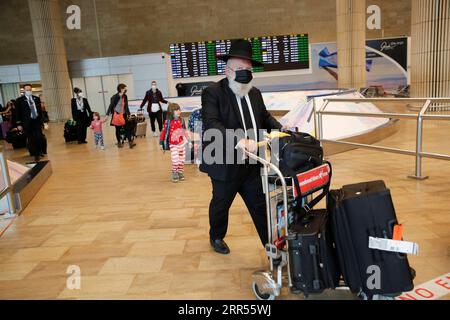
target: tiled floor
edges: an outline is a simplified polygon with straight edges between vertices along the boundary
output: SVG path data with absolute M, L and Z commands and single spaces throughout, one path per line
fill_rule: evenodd
M 112 130 L 107 126 L 106 151 L 94 150 L 91 137 L 87 145 L 65 145 L 62 136 L 62 124 L 53 124 L 47 133 L 49 140 L 49 158 L 52 162 L 53 174 L 25 211 L 13 223 L 0 239 L 0 299 L 77 299 L 255 299 L 250 286 L 252 271 L 268 267 L 254 227 L 241 199 L 236 199 L 231 211 L 229 231 L 226 239 L 231 249 L 231 255 L 224 256 L 213 253 L 208 243 L 208 206 L 211 193 L 209 179 L 192 165 L 186 167 L 186 181 L 175 184 L 170 182 L 170 154 L 159 151 L 156 138 L 138 139 L 136 149 L 115 149 Z M 366 180 L 384 179 L 391 190 L 399 219 L 404 225 L 404 239 L 419 242 L 420 256 L 410 256 L 410 264 L 418 271 L 415 283 L 419 284 L 450 271 L 450 162 L 424 159 L 424 173 L 431 177 L 426 181 L 417 181 L 406 178 L 413 172 L 414 158 L 365 150 L 355 150 L 329 157 L 334 166 L 333 187 Z M 450 125 L 443 123 L 425 124 L 424 149 L 450 154 Z M 384 145 L 414 148 L 415 130 L 413 123 L 402 124 L 400 131 L 384 141 Z M 81 268 L 81 290 L 67 290 L 68 268 L 72 264 Z M 352 299 L 352 295 L 347 292 L 327 292 L 315 298 L 330 299 Z M 24 150 L 13 152 L 8 150 L 8 157 L 24 162 L 29 161 Z M 282 299 L 302 299 L 283 290 Z

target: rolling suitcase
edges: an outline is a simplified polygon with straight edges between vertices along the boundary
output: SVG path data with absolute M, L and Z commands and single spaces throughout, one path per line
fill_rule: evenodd
M 369 237 L 393 239 L 393 227 L 397 224 L 397 220 L 389 189 L 387 189 L 383 181 L 373 181 L 344 186 L 341 190 L 331 190 L 328 195 L 327 205 L 332 221 L 334 237 L 339 263 L 345 282 L 350 288 L 352 292 L 371 299 L 374 295 L 396 296 L 402 293 L 413 289 L 414 270 L 410 268 L 406 255 L 398 253 L 369 248 Z M 373 276 L 378 269 L 378 286 Z
M 290 268 L 291 272 L 292 288 L 293 292 L 300 291 L 304 293 L 305 297 L 312 293 L 321 293 L 325 289 L 330 288 L 334 289 L 338 286 L 341 273 L 338 266 L 336 254 L 333 244 L 328 217 L 327 210 L 321 209 L 319 210 L 311 210 L 301 223 L 297 223 L 291 227 L 290 232 L 287 238 L 288 242 Z
M 146 137 L 147 125 L 147 121 L 146 123 L 144 119 L 144 122 L 139 122 L 137 123 L 136 132 L 136 137 Z
M 145 122 L 145 115 L 143 111 L 139 110 L 136 113 L 136 119 L 138 123 Z
M 69 120 L 65 123 L 64 128 L 64 135 L 65 141 L 66 143 L 74 141 L 77 141 L 77 131 L 76 122 L 73 120 Z

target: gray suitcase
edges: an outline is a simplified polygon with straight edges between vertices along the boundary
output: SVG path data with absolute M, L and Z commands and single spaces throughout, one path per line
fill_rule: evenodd
M 146 137 L 147 126 L 147 122 L 143 121 L 145 122 L 141 122 L 137 123 L 136 133 L 136 137 Z

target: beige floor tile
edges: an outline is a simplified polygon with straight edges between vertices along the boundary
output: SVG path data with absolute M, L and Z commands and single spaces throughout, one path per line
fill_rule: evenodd
M 109 232 L 100 232 L 92 243 L 95 246 L 102 245 L 115 244 L 119 245 L 122 244 L 125 237 L 125 233 L 108 231 Z
M 109 243 L 107 244 L 103 244 L 80 246 L 73 246 L 61 257 L 60 261 L 85 261 L 102 259 L 106 259 L 112 257 L 122 257 L 127 255 L 131 247 L 131 244 L 123 244 Z
M 79 232 L 119 232 L 123 228 L 126 223 L 125 221 L 111 221 L 107 222 L 91 222 L 82 224 L 81 227 L 76 231 Z
M 36 248 L 30 248 L 20 249 L 10 258 L 8 262 L 34 262 L 49 261 L 53 261 L 57 260 L 62 257 L 69 247 L 38 247 Z
M 257 253 L 232 252 L 231 254 L 227 255 L 221 255 L 214 252 L 210 253 L 202 253 L 200 259 L 199 270 L 207 271 L 208 270 L 230 270 L 242 268 L 249 268 L 254 267 L 255 269 L 259 269 L 263 267 L 261 260 L 261 256 Z
M 106 262 L 106 259 L 98 259 L 94 260 L 74 260 L 56 261 L 40 262 L 26 277 L 26 279 L 42 279 L 44 282 L 46 278 L 57 277 L 69 277 L 72 266 L 79 267 L 82 277 L 83 276 L 97 275 L 102 268 Z
M 211 246 L 208 237 L 207 239 L 201 240 L 187 240 L 184 252 L 188 254 L 191 253 L 210 252 L 213 250 Z
M 136 275 L 134 280 L 127 293 L 127 295 L 140 295 L 161 294 L 168 293 L 173 277 L 173 273 L 156 272 L 158 273 L 140 274 Z
M 209 234 L 208 229 L 199 227 L 195 227 L 197 228 L 178 228 L 176 232 L 175 239 L 180 240 L 180 239 L 187 240 L 203 240 L 209 241 Z
M 187 271 L 196 272 L 199 270 L 200 254 L 193 254 L 173 255 L 169 255 L 165 257 L 164 263 L 161 271 L 174 273 L 178 272 Z
M 85 232 L 81 233 L 75 232 L 77 233 L 67 233 L 55 234 L 50 237 L 42 246 L 69 246 L 84 245 L 89 244 L 93 242 L 97 236 L 97 232 Z
M 5 300 L 23 299 L 28 300 L 42 300 L 55 299 L 66 286 L 66 277 L 57 277 L 53 276 L 45 279 L 30 279 L 14 281 L 0 281 L 0 299 Z
M 161 270 L 165 257 L 153 257 L 149 258 L 133 257 L 117 257 L 117 258 L 109 258 L 99 273 L 100 275 L 111 274 L 129 274 L 144 273 L 157 272 Z
M 240 284 L 240 278 L 239 273 L 231 271 L 216 271 L 210 272 L 198 271 L 195 277 L 192 277 L 190 272 L 178 272 L 174 273 L 172 283 L 170 287 L 171 293 L 179 293 L 189 291 L 197 292 L 198 291 L 209 291 L 214 292 L 218 290 L 234 289 L 239 290 Z
M 152 218 L 149 220 L 150 226 L 152 229 L 161 228 L 180 228 L 199 227 L 200 222 L 198 218 Z
M 78 217 L 75 215 L 66 215 L 58 214 L 60 215 L 53 216 L 49 215 L 35 219 L 30 225 L 31 226 L 35 226 L 54 225 L 63 225 L 68 224 L 76 219 Z
M 125 237 L 124 242 L 138 242 L 159 241 L 170 240 L 174 239 L 177 229 L 152 229 L 150 230 L 143 230 L 129 231 Z
M 99 276 L 86 276 L 81 278 L 81 289 L 69 289 L 65 288 L 57 297 L 59 299 L 78 299 L 76 298 L 87 299 L 96 297 L 100 298 L 106 296 L 114 297 L 115 296 L 125 295 L 132 283 L 135 275 L 101 275 Z
M 133 245 L 128 253 L 128 256 L 133 257 L 151 257 L 156 256 L 177 255 L 182 254 L 184 250 L 186 244 L 186 240 L 169 240 L 167 241 L 138 242 Z
M 193 217 L 194 209 L 192 208 L 178 208 L 173 210 L 169 209 L 159 209 L 153 210 L 151 214 L 151 218 L 155 219 L 160 218 L 166 218 L 170 217 L 171 219 L 174 218 L 188 218 Z
M 18 262 L 14 263 L 4 263 L 0 264 L 0 281 L 15 280 L 20 280 L 22 279 L 34 269 L 38 264 L 37 262 Z

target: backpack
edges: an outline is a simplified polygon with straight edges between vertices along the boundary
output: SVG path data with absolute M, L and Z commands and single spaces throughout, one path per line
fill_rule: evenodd
M 202 122 L 201 109 L 195 109 L 191 114 L 188 120 L 188 127 L 191 132 L 195 132 L 198 131 L 199 127 L 203 134 Z
M 167 151 L 170 150 L 169 139 L 170 126 L 171 120 L 169 119 L 165 120 L 167 121 L 165 131 L 166 129 L 164 139 L 161 143 L 163 150 Z M 186 126 L 184 120 L 185 119 L 181 119 L 182 123 L 182 127 L 185 131 L 186 130 Z
M 272 139 L 271 146 L 271 158 L 272 163 L 278 163 L 279 169 L 285 177 L 296 177 L 297 174 L 313 169 L 323 164 L 323 149 L 320 144 L 319 140 L 306 133 L 288 131 L 289 136 Z M 297 179 L 294 179 L 298 193 L 301 194 Z M 280 148 L 274 148 L 278 143 Z

